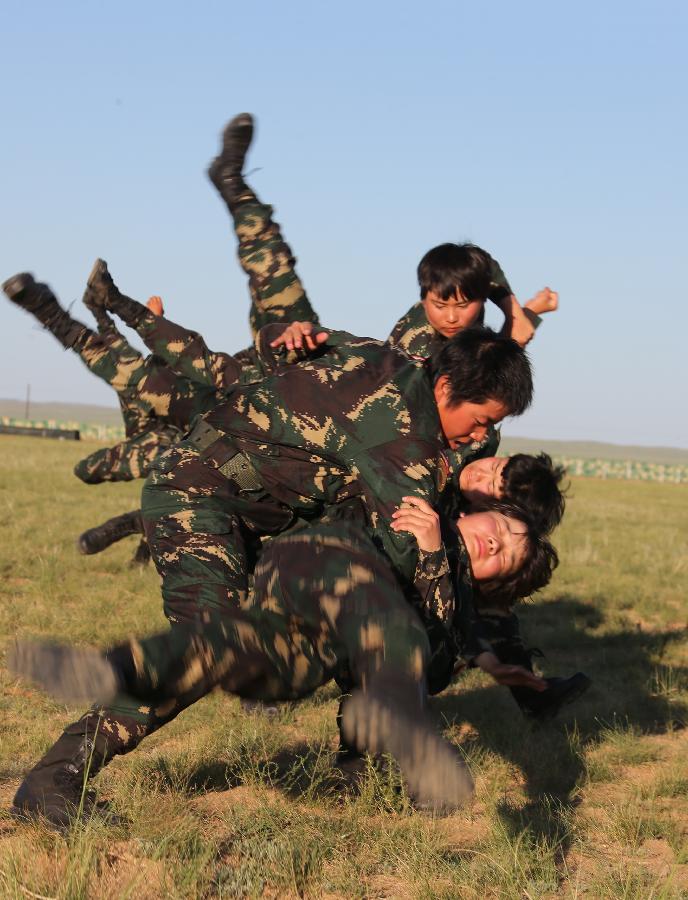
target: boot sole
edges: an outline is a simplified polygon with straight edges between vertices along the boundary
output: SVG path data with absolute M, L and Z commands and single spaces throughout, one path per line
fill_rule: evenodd
M 75 648 L 47 642 L 18 641 L 8 650 L 7 665 L 9 670 L 15 674 L 35 682 L 53 697 L 64 702 L 95 702 L 106 703 L 118 693 L 119 685 L 115 670 L 99 651 L 88 648 Z
M 239 141 L 239 135 L 242 134 L 241 143 L 245 143 L 244 158 L 253 141 L 255 125 L 254 120 L 252 115 L 248 113 L 241 113 L 231 119 L 227 124 L 223 130 L 222 139 L 222 149 L 221 156 L 232 152 Z
M 2 285 L 2 290 L 11 301 L 18 302 L 22 293 L 35 284 L 33 276 L 28 273 L 19 273 L 6 280 Z
M 107 263 L 100 258 L 97 258 L 87 279 L 87 286 L 91 288 L 101 281 L 103 271 L 107 271 Z
M 93 548 L 89 543 L 84 533 L 78 537 L 76 544 L 79 553 L 83 555 L 91 555 L 96 554 L 105 548 Z
M 83 303 L 92 313 L 96 310 L 103 311 L 107 310 L 106 305 L 97 294 L 97 287 L 101 284 L 103 273 L 108 271 L 106 262 L 100 258 L 97 258 L 91 270 L 87 279 L 87 286 L 82 298 Z
M 366 751 L 372 754 L 389 753 L 395 758 L 407 783 L 410 794 L 419 806 L 434 812 L 452 812 L 467 803 L 473 795 L 473 779 L 451 744 L 439 735 L 428 720 L 412 718 L 391 702 L 384 702 L 361 691 L 355 691 L 342 710 L 342 729 L 347 742 L 357 747 L 360 752 Z

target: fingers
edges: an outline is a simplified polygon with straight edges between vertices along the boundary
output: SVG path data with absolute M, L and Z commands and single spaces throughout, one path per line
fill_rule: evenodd
M 429 505 L 430 512 L 405 504 L 400 509 L 395 511 L 392 515 L 391 529 L 396 533 L 404 531 L 410 532 L 416 539 L 420 549 L 426 552 L 433 552 L 439 550 L 442 544 L 441 531 L 439 524 L 439 518 Z
M 146 305 L 148 309 L 156 315 L 160 316 L 164 314 L 163 302 L 161 297 L 157 295 L 154 295 L 149 298 Z
M 521 666 L 500 664 L 491 671 L 492 677 L 500 684 L 508 686 L 520 686 L 530 688 L 539 692 L 547 689 L 547 682 L 542 678 L 538 676 Z
M 301 347 L 303 342 L 303 335 L 310 333 L 310 327 L 304 331 L 304 327 L 309 325 L 309 323 L 292 322 L 288 325 L 280 336 L 270 343 L 272 347 L 276 347 L 284 345 L 289 350 L 293 350 L 295 346 Z
M 402 499 L 404 503 L 423 511 L 434 516 L 438 516 L 436 512 L 427 500 L 423 498 L 415 496 L 404 496 Z
M 432 524 L 429 519 L 409 510 L 400 510 L 394 512 L 392 516 L 393 519 L 392 526 L 395 530 L 412 528 L 422 528 L 427 527 Z
M 287 349 L 302 349 L 305 340 L 310 341 L 310 334 L 313 326 L 309 323 L 294 322 L 290 327 L 291 334 L 287 341 Z
M 323 331 L 313 334 L 313 324 L 309 322 L 292 322 L 287 326 L 282 334 L 276 339 L 270 343 L 270 347 L 278 347 L 284 345 L 287 350 L 314 350 L 328 339 L 329 333 Z

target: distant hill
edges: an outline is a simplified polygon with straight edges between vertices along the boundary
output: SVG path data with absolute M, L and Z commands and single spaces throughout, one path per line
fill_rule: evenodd
M 114 426 L 122 426 L 121 414 L 118 407 L 109 408 L 97 405 L 55 402 L 30 402 L 29 416 L 30 420 L 52 420 L 69 422 L 90 423 L 95 425 Z M 26 407 L 24 401 L 0 398 L 0 416 L 5 416 L 24 420 Z
M 520 452 L 533 452 L 544 451 L 555 457 L 562 458 L 623 460 L 671 465 L 688 465 L 688 450 L 679 448 L 633 446 L 591 441 L 564 441 L 504 436 L 499 450 L 510 454 Z
M 688 449 L 657 447 L 632 446 L 590 441 L 563 441 L 509 436 L 503 437 L 501 449 L 507 453 L 543 451 L 560 458 L 624 460 L 671 465 L 688 465 Z M 119 409 L 87 404 L 52 402 L 30 402 L 30 420 L 54 420 L 60 422 L 74 422 L 108 426 L 122 426 Z M 0 416 L 25 419 L 25 401 L 0 398 Z

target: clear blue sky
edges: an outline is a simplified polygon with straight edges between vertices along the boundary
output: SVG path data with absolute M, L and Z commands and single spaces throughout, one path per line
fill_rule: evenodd
M 561 292 L 561 310 L 546 319 L 532 347 L 537 397 L 531 413 L 505 426 L 505 433 L 546 438 L 591 439 L 688 447 L 687 390 L 688 293 L 685 276 L 688 136 L 688 5 L 681 2 L 405 2 L 198 2 L 5 2 L 3 12 L 0 278 L 25 269 L 46 280 L 79 317 L 91 321 L 79 300 L 94 257 L 104 257 L 123 290 L 140 298 L 162 293 L 170 317 L 202 332 L 213 349 L 234 350 L 247 345 L 247 295 L 226 213 L 204 174 L 225 120 L 242 110 L 254 112 L 260 127 L 250 159 L 252 182 L 263 199 L 273 204 L 323 323 L 381 337 L 416 298 L 415 265 L 427 248 L 442 241 L 469 239 L 484 246 L 500 261 L 522 300 L 547 283 Z M 115 404 L 113 394 L 2 296 L 0 303 L 0 396 L 21 398 L 30 382 L 34 399 Z

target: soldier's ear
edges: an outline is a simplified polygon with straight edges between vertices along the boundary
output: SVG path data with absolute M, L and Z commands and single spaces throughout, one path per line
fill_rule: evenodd
M 442 375 L 437 378 L 434 387 L 434 395 L 437 402 L 443 401 L 446 405 L 450 395 L 450 387 L 448 375 Z

